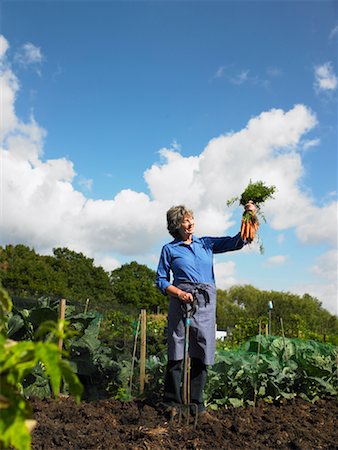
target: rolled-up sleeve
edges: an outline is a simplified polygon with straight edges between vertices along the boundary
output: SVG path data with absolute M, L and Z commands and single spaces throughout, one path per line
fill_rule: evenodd
M 171 284 L 170 279 L 170 252 L 168 247 L 164 246 L 162 249 L 160 257 L 156 274 L 156 285 L 159 290 L 165 295 L 166 295 L 166 291 L 167 287 Z

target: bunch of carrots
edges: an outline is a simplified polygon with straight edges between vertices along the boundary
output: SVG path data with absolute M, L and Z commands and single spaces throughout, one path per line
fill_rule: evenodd
M 250 181 L 248 185 L 240 196 L 237 196 L 227 201 L 227 205 L 229 206 L 236 202 L 245 207 L 245 210 L 242 217 L 241 228 L 241 237 L 249 243 L 253 241 L 258 231 L 259 225 L 258 214 L 265 221 L 264 215 L 262 214 L 261 207 L 265 201 L 272 198 L 276 190 L 276 186 L 268 186 L 261 181 L 254 182 Z M 263 247 L 261 243 L 260 248 L 262 254 L 263 252 Z
M 255 211 L 252 207 L 255 204 L 250 200 L 245 206 L 246 209 L 243 214 L 241 224 L 241 229 L 240 231 L 242 239 L 250 243 L 254 240 L 257 231 L 259 227 L 259 221 Z

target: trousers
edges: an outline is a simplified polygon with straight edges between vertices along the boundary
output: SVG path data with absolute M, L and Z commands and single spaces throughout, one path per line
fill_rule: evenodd
M 165 377 L 164 392 L 164 403 L 170 406 L 182 404 L 182 364 L 183 360 L 168 360 Z M 197 405 L 198 412 L 201 412 L 205 410 L 204 397 L 203 393 L 207 379 L 207 367 L 199 358 L 191 358 L 190 381 L 190 402 Z

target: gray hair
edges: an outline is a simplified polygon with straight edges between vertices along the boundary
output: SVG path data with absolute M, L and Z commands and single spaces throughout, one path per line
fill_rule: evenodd
M 182 222 L 185 216 L 189 216 L 193 217 L 193 213 L 192 210 L 188 209 L 183 205 L 177 205 L 179 206 L 174 206 L 170 208 L 167 212 L 167 228 L 171 236 L 175 238 L 179 238 L 179 230 Z

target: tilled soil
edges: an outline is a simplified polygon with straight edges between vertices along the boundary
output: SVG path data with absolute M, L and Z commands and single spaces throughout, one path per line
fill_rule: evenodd
M 38 423 L 32 434 L 32 449 L 38 450 L 67 449 L 102 449 L 106 450 L 117 449 L 127 450 L 150 449 L 244 449 L 248 450 L 259 449 L 267 449 L 338 450 L 338 401 L 334 398 L 319 400 L 314 404 L 298 399 L 279 406 L 261 402 L 255 407 L 233 408 L 211 412 L 209 418 L 199 417 L 195 431 L 192 423 L 178 425 L 177 421 L 170 422 L 159 407 L 148 402 L 137 401 L 125 403 L 115 400 L 100 400 L 77 405 L 72 398 L 63 398 L 56 400 L 31 400 L 34 416 Z

